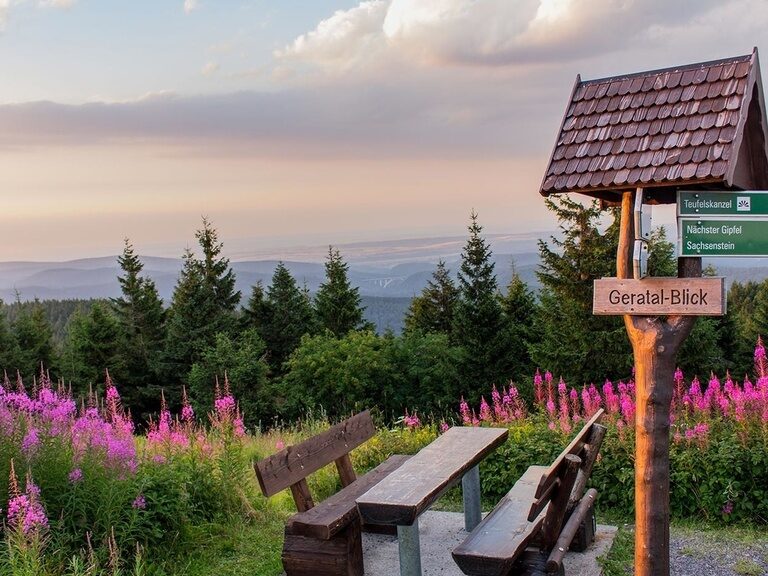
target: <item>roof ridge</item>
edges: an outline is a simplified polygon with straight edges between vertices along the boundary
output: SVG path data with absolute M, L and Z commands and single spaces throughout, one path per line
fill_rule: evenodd
M 669 67 L 627 74 L 623 74 L 614 76 L 608 76 L 600 78 L 580 81 L 580 85 L 605 83 L 603 82 L 622 80 L 633 78 L 662 74 L 668 72 L 677 72 L 732 63 L 738 63 L 750 61 L 754 53 L 749 54 L 690 64 Z

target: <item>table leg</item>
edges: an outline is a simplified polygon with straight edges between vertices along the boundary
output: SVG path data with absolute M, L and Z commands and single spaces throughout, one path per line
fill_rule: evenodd
M 418 520 L 417 518 L 411 526 L 397 525 L 400 566 L 400 572 L 401 576 L 422 576 L 421 566 L 419 532 Z
M 467 532 L 471 532 L 481 521 L 480 481 L 479 467 L 475 466 L 466 473 L 462 478 L 462 482 L 463 502 L 465 518 L 465 528 Z

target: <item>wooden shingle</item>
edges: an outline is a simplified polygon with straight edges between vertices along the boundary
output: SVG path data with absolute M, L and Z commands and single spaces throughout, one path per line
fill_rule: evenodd
M 584 82 L 578 76 L 540 190 L 542 195 L 576 192 L 611 201 L 617 201 L 624 190 L 644 186 L 649 200 L 660 203 L 674 202 L 678 187 L 718 189 L 768 189 L 768 127 L 756 48 L 752 54 L 719 60 Z

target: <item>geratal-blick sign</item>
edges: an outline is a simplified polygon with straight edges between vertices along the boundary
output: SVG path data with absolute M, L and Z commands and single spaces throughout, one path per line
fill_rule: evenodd
M 593 315 L 675 315 L 718 316 L 726 314 L 725 282 L 723 278 L 657 278 L 650 277 L 639 280 L 610 278 L 594 280 Z

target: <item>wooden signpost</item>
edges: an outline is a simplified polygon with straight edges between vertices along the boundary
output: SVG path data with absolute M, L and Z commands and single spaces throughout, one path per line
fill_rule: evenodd
M 702 277 L 701 256 L 768 256 L 768 121 L 756 48 L 752 54 L 711 61 L 592 80 L 576 79 L 539 192 L 544 196 L 575 192 L 599 199 L 608 206 L 622 205 L 616 278 L 595 281 L 594 313 L 622 315 L 634 353 L 636 396 L 635 513 L 635 576 L 669 576 L 669 473 L 670 411 L 677 351 L 692 329 L 697 316 L 725 314 L 724 280 Z M 678 203 L 678 278 L 647 278 L 650 222 L 644 206 Z
M 693 316 L 710 315 L 724 315 L 726 311 L 725 284 L 724 278 L 658 278 L 649 277 L 641 280 L 610 278 L 594 280 L 593 315 L 689 315 Z

